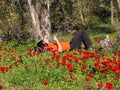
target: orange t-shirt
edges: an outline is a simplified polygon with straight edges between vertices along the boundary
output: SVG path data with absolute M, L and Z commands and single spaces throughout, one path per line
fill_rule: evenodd
M 46 47 L 48 51 L 58 51 L 58 45 L 55 41 L 55 43 L 51 43 L 48 45 L 46 46 L 48 47 Z M 63 51 L 69 51 L 70 49 L 70 43 L 68 42 L 60 42 L 61 48 L 62 46 Z

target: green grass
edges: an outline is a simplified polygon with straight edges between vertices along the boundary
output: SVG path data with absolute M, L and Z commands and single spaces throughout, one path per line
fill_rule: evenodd
M 94 50 L 90 51 L 81 50 L 83 51 L 81 52 L 76 50 L 76 51 L 65 52 L 61 53 L 53 54 L 49 52 L 45 53 L 43 53 L 32 55 L 26 53 L 30 50 L 28 49 L 33 49 L 35 45 L 35 42 L 31 41 L 18 41 L 20 42 L 15 41 L 11 41 L 9 42 L 0 44 L 2 50 L 0 50 L 0 67 L 3 66 L 7 68 L 7 71 L 4 72 L 0 71 L 0 82 L 3 86 L 2 90 L 24 90 L 25 88 L 29 88 L 29 90 L 107 90 L 109 90 L 105 88 L 107 82 L 111 83 L 115 90 L 119 90 L 120 86 L 120 79 L 118 75 L 109 68 L 108 69 L 109 66 L 103 64 L 103 60 L 108 60 L 112 67 L 117 64 L 113 64 L 113 60 L 119 60 L 120 51 L 119 53 L 117 49 L 117 55 L 114 55 L 113 52 L 109 51 L 110 50 L 98 51 L 98 52 Z M 70 41 L 72 37 L 70 34 L 64 35 L 62 33 L 58 33 L 54 35 L 57 35 L 60 41 Z M 93 42 L 94 42 L 94 38 L 104 38 L 105 33 L 97 33 L 93 34 L 92 32 L 88 32 L 89 35 Z M 58 63 L 61 63 L 66 56 L 67 58 L 66 62 L 68 65 L 68 63 L 74 67 L 74 71 L 69 71 L 69 70 L 66 65 L 62 65 L 58 66 Z M 95 62 L 99 62 L 102 66 L 98 69 L 94 67 Z M 102 83 L 103 86 L 102 89 L 99 89 L 97 85 L 98 83 Z M 86 58 L 87 59 L 83 60 L 82 59 L 84 55 L 90 56 L 93 55 L 94 53 L 94 56 Z M 106 68 L 108 71 L 106 73 L 102 72 L 101 68 Z M 116 34 L 117 33 L 112 33 L 111 32 L 110 37 L 114 38 Z M 98 45 L 94 43 L 93 44 L 94 48 L 98 50 Z M 86 75 L 90 73 L 94 75 L 95 76 L 91 77 Z M 43 86 L 43 82 L 48 82 L 48 84 Z M 82 69 L 83 65 L 87 67 L 86 69 Z M 13 69 L 9 69 L 10 65 L 12 65 Z M 90 81 L 87 81 L 86 78 L 90 79 Z M 21 58 L 19 57 L 22 56 Z M 59 59 L 57 58 L 60 57 Z M 114 79 L 116 78 L 117 80 Z

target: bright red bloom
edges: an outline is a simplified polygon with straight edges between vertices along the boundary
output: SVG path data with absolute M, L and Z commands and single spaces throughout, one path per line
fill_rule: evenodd
M 117 75 L 120 77 L 120 71 L 116 73 L 118 74 Z
M 48 85 L 48 83 L 49 82 L 45 81 L 41 83 L 44 85 Z
M 67 64 L 67 67 L 69 71 L 73 72 L 74 71 L 74 67 L 70 64 Z
M 117 55 L 118 52 L 114 51 L 113 54 L 116 55 Z
M 0 67 L 0 72 L 7 72 L 7 68 L 3 66 Z
M 90 74 L 92 73 L 86 75 L 90 77 L 93 78 L 94 76 L 94 74 Z
M 71 61 L 72 59 L 73 61 L 73 57 L 68 57 L 67 60 Z
M 101 68 L 102 72 L 106 73 L 107 72 L 107 68 L 103 67 Z
M 62 60 L 66 60 L 67 58 L 67 56 L 63 56 L 62 59 Z
M 4 88 L 3 87 L 2 83 L 0 83 L 0 89 Z
M 62 64 L 65 65 L 66 65 L 67 59 L 66 55 L 65 57 L 64 55 L 62 58 Z
M 8 67 L 11 69 L 13 69 L 13 66 L 11 65 Z
M 100 69 L 100 63 L 94 63 L 94 67 L 98 69 L 99 67 Z
M 100 43 L 101 39 L 99 38 L 95 38 L 95 42 L 98 43 Z
M 60 55 L 57 55 L 57 54 L 53 57 L 58 60 L 60 59 Z
M 97 48 L 95 51 L 96 53 L 100 51 L 98 50 Z
M 88 66 L 82 65 L 82 69 L 86 69 L 87 67 Z
M 81 53 L 82 51 L 83 50 L 79 50 L 77 51 Z
M 84 60 L 91 58 L 90 57 L 90 55 L 84 55 L 79 59 Z
M 113 89 L 113 87 L 112 83 L 108 82 L 106 82 L 106 88 L 109 89 Z
M 17 57 L 21 59 L 23 57 L 20 55 Z
M 86 81 L 90 81 L 90 78 L 86 78 Z
M 111 69 L 113 71 L 119 70 L 119 66 L 112 66 Z
M 73 57 L 73 58 L 76 63 L 78 61 L 78 57 L 76 56 Z
M 98 88 L 102 88 L 103 86 L 103 84 L 101 83 L 99 83 L 97 84 Z

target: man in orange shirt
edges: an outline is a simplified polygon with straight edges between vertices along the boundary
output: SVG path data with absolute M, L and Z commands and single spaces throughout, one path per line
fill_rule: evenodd
M 78 30 L 74 35 L 71 41 L 69 42 L 59 42 L 56 36 L 54 36 L 53 40 L 55 41 L 53 43 L 49 43 L 46 35 L 43 40 L 40 40 L 37 44 L 37 48 L 34 50 L 42 52 L 51 51 L 55 51 L 59 52 L 72 50 L 77 49 L 81 49 L 82 42 L 84 45 L 86 50 L 90 49 L 92 46 L 92 42 L 86 32 L 87 31 L 80 29 L 82 30 Z

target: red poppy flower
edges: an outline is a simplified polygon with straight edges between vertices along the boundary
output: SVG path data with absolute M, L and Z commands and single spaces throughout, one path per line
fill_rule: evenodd
M 99 50 L 97 49 L 95 50 L 96 54 Z
M 74 71 L 74 67 L 70 64 L 67 64 L 67 67 L 69 71 L 73 72 Z
M 106 82 L 106 88 L 109 89 L 113 89 L 113 87 L 112 83 L 108 82 Z
M 0 67 L 0 72 L 7 72 L 7 68 L 3 66 Z
M 8 67 L 11 69 L 13 69 L 13 66 L 11 65 Z
M 108 69 L 104 67 L 101 68 L 102 72 L 106 73 Z
M 114 51 L 113 54 L 116 55 L 117 55 L 118 52 Z
M 99 67 L 100 69 L 100 63 L 94 63 L 94 67 L 98 69 Z
M 102 88 L 103 87 L 102 83 L 99 83 L 97 84 L 98 88 Z
M 90 81 L 90 78 L 86 78 L 86 81 Z
M 83 50 L 79 50 L 77 51 L 81 53 L 82 51 Z
M 120 71 L 116 73 L 118 74 L 117 75 L 120 77 Z
M 57 60 L 61 59 L 60 58 L 60 55 L 58 55 L 56 54 L 53 58 Z
M 0 89 L 4 88 L 3 87 L 2 83 L 0 83 Z
M 21 59 L 23 57 L 20 55 L 17 57 Z
M 48 85 L 48 83 L 49 82 L 45 81 L 41 83 L 44 85 Z
M 92 73 L 86 75 L 90 77 L 93 78 L 94 76 L 94 74 L 90 74 Z
M 82 65 L 82 69 L 86 69 L 87 67 L 88 66 Z
M 78 61 L 78 57 L 76 56 L 73 57 L 73 58 L 76 63 Z
M 95 38 L 95 42 L 98 43 L 100 43 L 101 39 L 99 38 Z
M 90 55 L 84 55 L 79 59 L 81 60 L 85 60 L 90 58 Z
M 119 70 L 119 66 L 112 66 L 111 69 L 113 71 Z

